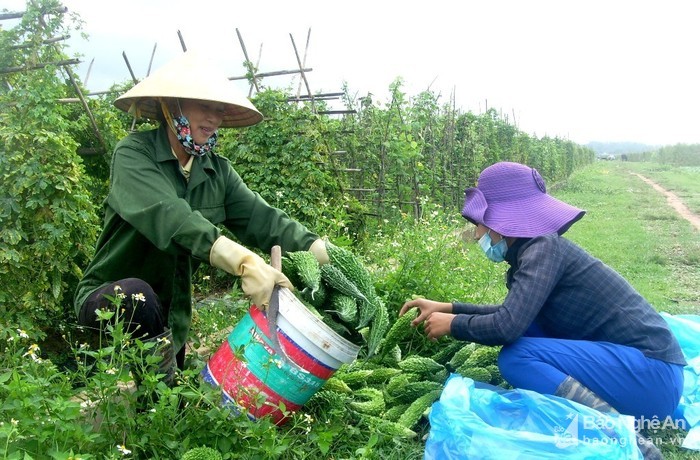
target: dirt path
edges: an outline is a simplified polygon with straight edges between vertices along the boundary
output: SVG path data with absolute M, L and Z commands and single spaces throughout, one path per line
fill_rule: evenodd
M 700 217 L 694 214 L 682 201 L 678 196 L 662 187 L 653 181 L 637 173 L 632 173 L 661 193 L 665 195 L 669 204 L 677 211 L 679 215 L 690 222 L 697 230 L 700 230 Z

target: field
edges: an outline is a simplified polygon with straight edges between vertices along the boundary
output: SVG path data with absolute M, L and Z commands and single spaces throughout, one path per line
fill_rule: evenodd
M 648 164 L 613 162 L 598 162 L 577 172 L 565 182 L 550 187 L 553 195 L 587 210 L 587 215 L 568 232 L 567 236 L 616 269 L 632 283 L 658 310 L 674 314 L 700 314 L 700 293 L 697 289 L 700 278 L 700 233 L 670 207 L 663 196 L 633 173 L 641 174 L 677 194 L 692 206 L 692 197 L 700 196 L 700 171 L 686 168 L 671 168 Z M 404 299 L 391 294 L 399 291 L 403 296 L 419 295 L 438 300 L 459 299 L 472 302 L 498 303 L 505 293 L 502 283 L 504 264 L 499 265 L 488 262 L 472 242 L 463 243 L 463 231 L 469 232 L 470 228 L 457 213 L 435 210 L 420 221 L 397 222 L 395 229 L 379 235 L 366 249 L 366 254 L 390 302 L 390 308 L 398 309 Z M 700 459 L 700 453 L 677 447 L 683 440 L 683 432 L 667 429 L 650 433 L 668 459 Z M 379 458 L 422 458 L 421 444 L 398 444 L 390 448 L 380 441 L 371 451 Z M 422 342 L 416 339 L 405 346 L 420 349 Z M 426 424 L 423 435 L 430 430 Z
M 118 341 L 91 349 L 77 337 L 68 334 L 60 344 L 43 343 L 40 347 L 69 354 L 75 362 L 52 367 L 17 333 L 5 348 L 0 375 L 0 395 L 7 396 L 0 410 L 0 458 L 49 458 L 63 459 L 142 458 L 176 459 L 189 448 L 200 445 L 216 446 L 226 459 L 420 459 L 430 426 L 425 419 L 415 430 L 419 436 L 408 440 L 377 431 L 371 423 L 346 409 L 317 401 L 295 414 L 290 423 L 279 428 L 264 420 L 253 422 L 220 410 L 216 392 L 201 383 L 199 373 L 210 351 L 223 342 L 223 333 L 248 310 L 237 289 L 224 293 L 206 284 L 212 281 L 205 278 L 199 281 L 195 292 L 198 302 L 186 369 L 176 389 L 156 388 L 161 396 L 152 410 L 134 413 L 125 409 L 118 398 L 129 397 L 117 389 L 129 377 L 124 367 L 127 354 Z M 700 170 L 639 163 L 597 162 L 574 173 L 567 181 L 549 186 L 551 194 L 587 210 L 587 215 L 565 234 L 624 275 L 660 312 L 700 314 L 700 240 L 698 231 L 667 205 L 666 198 L 632 173 L 639 173 L 675 192 L 697 213 L 700 193 Z M 506 293 L 502 282 L 505 265 L 489 263 L 476 245 L 465 237 L 470 229 L 456 210 L 447 210 L 428 205 L 420 221 L 407 216 L 385 224 L 358 250 L 377 279 L 377 289 L 386 300 L 392 321 L 403 302 L 415 295 L 440 300 L 462 300 L 477 303 L 498 303 Z M 700 453 L 678 447 L 685 433 L 669 428 L 651 433 L 667 459 L 700 459 Z M 85 420 L 75 402 L 76 394 L 83 397 L 83 409 L 99 400 L 107 423 L 94 430 L 93 420 Z M 418 329 L 401 344 L 403 356 L 435 348 Z

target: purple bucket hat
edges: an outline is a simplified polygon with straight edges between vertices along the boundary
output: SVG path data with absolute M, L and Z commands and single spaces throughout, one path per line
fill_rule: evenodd
M 559 236 L 569 229 L 571 225 L 583 217 L 585 211 L 563 202 L 546 193 L 545 182 L 536 169 L 515 162 L 499 162 L 483 170 L 478 179 L 477 187 L 466 189 L 465 203 L 462 212 L 462 217 L 475 224 L 482 224 L 504 236 L 511 237 L 535 237 L 557 232 Z

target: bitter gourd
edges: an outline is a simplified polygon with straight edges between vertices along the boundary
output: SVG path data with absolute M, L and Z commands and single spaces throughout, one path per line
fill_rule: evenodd
M 417 433 L 409 429 L 404 426 L 392 421 L 384 419 L 385 418 L 369 415 L 362 415 L 362 421 L 368 424 L 370 428 L 375 429 L 381 433 L 392 437 L 413 438 L 417 437 Z
M 402 373 L 401 369 L 390 367 L 378 367 L 380 368 L 371 369 L 372 372 L 366 378 L 367 384 L 374 384 L 383 383 L 395 376 Z
M 333 376 L 328 378 L 324 384 L 322 388 L 325 390 L 334 391 L 340 393 L 347 394 L 351 394 L 352 390 L 348 384 L 344 381 L 337 377 Z
M 358 314 L 358 306 L 356 298 L 343 294 L 338 291 L 333 291 L 330 296 L 329 306 L 329 310 L 335 313 L 341 322 L 351 325 L 354 329 Z
M 445 369 L 443 365 L 428 357 L 413 355 L 407 357 L 398 363 L 400 369 L 406 372 L 416 373 L 423 376 L 437 373 Z
M 465 363 L 456 370 L 456 372 L 464 377 L 473 379 L 472 380 L 486 383 L 490 383 L 492 377 L 490 372 L 486 368 L 480 367 L 472 367 L 467 363 Z
M 374 293 L 366 295 L 366 300 L 364 301 L 362 300 L 358 301 L 359 313 L 360 313 L 357 327 L 359 328 L 367 325 L 375 316 L 380 307 L 380 304 L 383 303 L 382 299 Z
M 486 367 L 486 368 L 489 372 L 491 375 L 491 379 L 490 383 L 494 385 L 500 385 L 504 383 L 504 380 L 497 365 L 493 364 Z
M 418 309 L 411 309 L 402 316 L 398 317 L 396 321 L 390 327 L 380 345 L 380 350 L 382 355 L 392 352 L 395 346 L 408 337 L 413 331 L 411 323 L 418 315 Z
M 365 301 L 367 300 L 365 296 L 359 289 L 339 268 L 331 264 L 328 263 L 321 266 L 321 279 L 328 284 L 328 286 L 342 293 L 350 296 L 359 301 Z
M 402 372 L 394 377 L 390 378 L 385 388 L 386 393 L 390 396 L 394 395 L 399 393 L 401 389 L 409 384 L 409 383 L 418 381 L 420 376 L 416 374 Z
M 395 401 L 400 402 L 412 402 L 417 398 L 429 392 L 436 390 L 442 390 L 443 384 L 433 381 L 425 380 L 423 381 L 411 382 L 400 388 L 393 389 L 393 394 L 387 387 L 387 394 Z
M 410 403 L 406 403 L 402 404 L 396 404 L 390 407 L 382 414 L 382 418 L 391 421 L 396 422 L 403 413 L 410 405 Z
M 185 452 L 181 458 L 181 460 L 223 460 L 221 453 L 213 448 L 204 446 L 201 447 L 196 447 L 192 448 Z
M 372 357 L 377 350 L 382 339 L 384 338 L 385 334 L 389 328 L 389 319 L 387 310 L 384 302 L 379 299 L 379 304 L 375 315 L 370 325 L 370 333 L 367 342 L 367 356 Z
M 432 359 L 444 365 L 449 361 L 458 350 L 465 346 L 465 342 L 453 339 L 450 338 L 441 343 L 439 343 L 440 349 L 432 355 Z
M 355 391 L 353 395 L 353 400 L 348 404 L 352 409 L 360 413 L 370 415 L 379 416 L 385 409 L 385 402 L 383 392 L 377 388 L 369 387 L 365 387 Z
M 410 429 L 414 427 L 422 417 L 424 412 L 440 397 L 441 392 L 440 388 L 424 394 L 413 401 L 397 421 L 397 423 Z
M 367 377 L 371 375 L 372 370 L 368 369 L 359 369 L 351 371 L 343 372 L 336 372 L 335 376 L 343 381 L 352 388 L 354 388 L 365 385 Z
M 330 262 L 332 264 L 340 269 L 350 281 L 354 283 L 365 296 L 374 295 L 374 286 L 372 277 L 359 258 L 348 249 L 328 243 L 326 243 L 326 247 Z
M 311 291 L 312 299 L 321 282 L 321 268 L 315 256 L 310 251 L 296 251 L 294 252 L 289 252 L 285 255 L 292 263 L 304 287 L 308 287 Z
M 479 346 L 470 354 L 466 361 L 470 365 L 474 367 L 486 367 L 493 364 L 496 364 L 497 362 L 498 355 L 500 351 L 500 347 L 488 346 Z
M 452 357 L 448 363 L 448 367 L 452 370 L 455 370 L 465 363 L 468 358 L 471 354 L 476 348 L 476 343 L 468 343 L 458 350 Z

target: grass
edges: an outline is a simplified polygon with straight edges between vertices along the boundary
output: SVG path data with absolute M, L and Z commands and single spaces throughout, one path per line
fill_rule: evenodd
M 695 166 L 675 167 L 653 163 L 625 163 L 625 168 L 639 173 L 654 180 L 665 188 L 679 196 L 695 215 L 700 215 L 700 184 L 697 179 L 700 174 L 700 167 Z
M 645 297 L 660 311 L 666 311 L 672 314 L 685 313 L 700 314 L 700 293 L 697 289 L 700 279 L 700 238 L 690 223 L 680 217 L 666 202 L 666 198 L 629 171 L 637 172 L 653 179 L 657 177 L 647 173 L 654 168 L 647 165 L 617 162 L 598 162 L 576 173 L 564 184 L 558 184 L 553 194 L 561 199 L 587 210 L 586 216 L 572 227 L 565 235 L 620 272 Z M 665 171 L 666 178 L 674 178 L 670 171 Z M 696 181 L 700 183 L 700 171 L 696 171 Z

